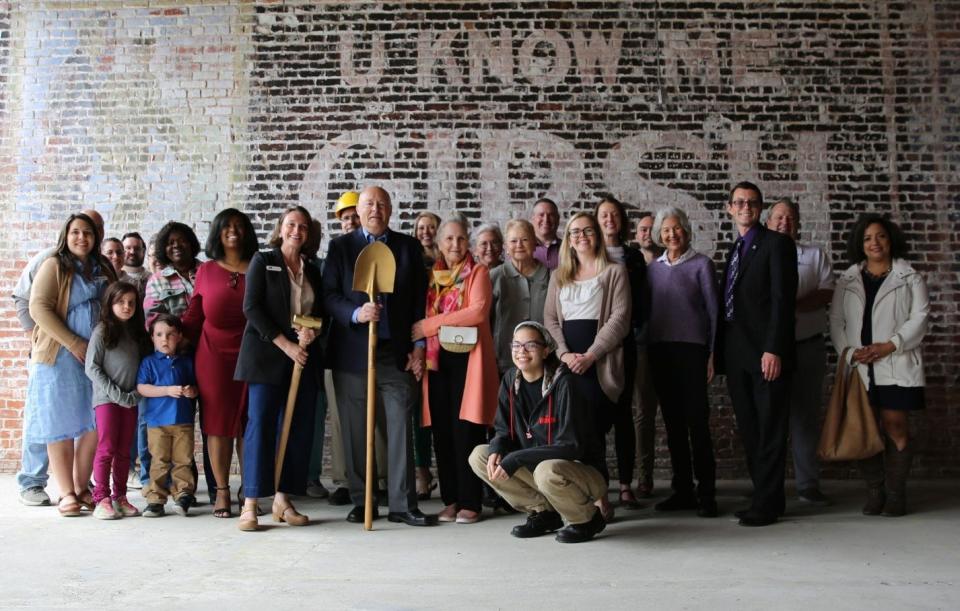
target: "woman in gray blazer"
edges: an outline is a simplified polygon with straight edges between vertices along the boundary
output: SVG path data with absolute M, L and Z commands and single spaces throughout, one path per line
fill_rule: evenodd
M 506 224 L 506 247 L 507 259 L 503 264 L 491 270 L 491 281 L 493 285 L 493 306 L 491 310 L 491 319 L 498 370 L 501 374 L 513 366 L 510 346 L 514 329 L 520 322 L 531 320 L 543 323 L 544 306 L 549 280 L 550 271 L 532 256 L 537 243 L 534 228 L 529 221 L 522 219 L 513 219 Z

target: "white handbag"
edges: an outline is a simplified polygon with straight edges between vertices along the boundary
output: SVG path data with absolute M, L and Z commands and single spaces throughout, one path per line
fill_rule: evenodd
M 448 351 L 458 353 L 465 353 L 471 351 L 478 341 L 478 331 L 477 327 L 441 326 L 439 329 L 438 338 L 442 348 Z

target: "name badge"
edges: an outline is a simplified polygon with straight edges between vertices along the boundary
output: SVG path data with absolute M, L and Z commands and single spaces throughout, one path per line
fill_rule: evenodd
M 266 268 L 267 271 L 277 272 L 281 272 L 282 268 L 278 266 L 267 265 Z

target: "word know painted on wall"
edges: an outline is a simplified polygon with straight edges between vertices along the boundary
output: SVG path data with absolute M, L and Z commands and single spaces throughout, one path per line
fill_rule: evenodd
M 590 32 L 575 28 L 565 30 L 551 29 L 518 32 L 506 27 L 485 31 L 463 24 L 460 29 L 411 33 L 416 39 L 415 62 L 418 87 L 428 87 L 441 84 L 458 87 L 487 85 L 492 82 L 507 86 L 523 83 L 537 87 L 555 87 L 572 74 L 585 86 L 601 83 L 608 86 L 617 85 L 620 66 L 637 65 L 638 57 L 623 60 L 625 30 L 618 28 Z M 775 66 L 776 39 L 770 31 L 751 30 L 730 41 L 721 41 L 715 38 L 688 42 L 682 33 L 670 35 L 669 45 L 659 38 L 650 45 L 650 54 L 662 54 L 664 77 L 669 84 L 693 83 L 705 86 L 719 84 L 722 64 L 730 66 L 734 86 L 783 86 L 784 79 Z M 338 38 L 339 66 L 342 85 L 358 88 L 378 86 L 384 78 L 388 65 L 388 48 L 382 32 L 346 32 Z M 398 53 L 405 47 L 394 45 Z

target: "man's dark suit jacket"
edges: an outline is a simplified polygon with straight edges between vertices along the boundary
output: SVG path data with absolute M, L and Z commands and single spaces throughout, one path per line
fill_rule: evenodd
M 293 361 L 272 341 L 281 333 L 295 343 L 299 340 L 291 324 L 290 303 L 291 296 L 290 281 L 285 261 L 278 247 L 272 250 L 256 253 L 250 262 L 245 278 L 246 283 L 243 310 L 247 319 L 234 379 L 255 383 L 282 385 L 288 385 L 293 367 Z M 314 302 L 311 315 L 319 317 L 323 315 L 321 271 L 315 262 L 308 260 L 304 266 L 304 276 L 314 290 Z M 303 375 L 313 375 L 318 382 L 322 379 L 323 352 L 320 341 L 315 341 L 308 347 L 309 359 Z
M 762 353 L 767 352 L 780 356 L 783 371 L 791 371 L 795 366 L 795 306 L 798 277 L 796 246 L 789 237 L 760 226 L 748 252 L 741 254 L 740 268 L 734 288 L 734 324 L 741 332 L 730 337 L 724 320 L 725 310 L 723 301 L 732 249 L 727 254 L 727 263 L 720 286 L 720 310 L 721 323 L 718 327 L 718 348 L 715 353 L 717 372 L 721 374 L 734 367 L 760 372 Z M 729 353 L 737 362 L 724 363 L 725 356 Z M 737 343 L 728 352 L 726 344 L 731 341 Z
M 323 278 L 323 299 L 327 313 L 332 317 L 327 353 L 327 366 L 331 369 L 357 373 L 367 370 L 368 324 L 354 324 L 351 319 L 354 310 L 368 301 L 367 293 L 352 291 L 356 259 L 367 243 L 361 228 L 331 241 L 325 262 Z M 389 319 L 390 345 L 398 368 L 403 369 L 406 365 L 408 355 L 412 350 L 411 329 L 414 323 L 425 317 L 427 279 L 421 246 L 415 238 L 390 230 L 387 235 L 386 244 L 396 259 L 396 274 L 393 293 L 387 296 L 387 311 Z

